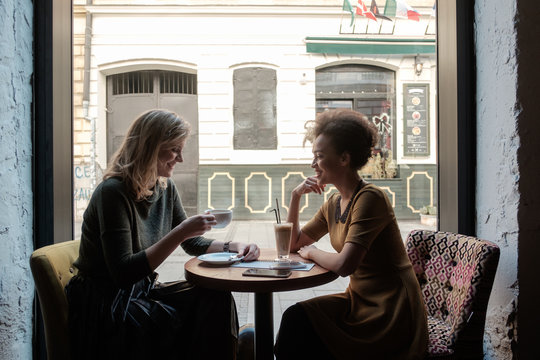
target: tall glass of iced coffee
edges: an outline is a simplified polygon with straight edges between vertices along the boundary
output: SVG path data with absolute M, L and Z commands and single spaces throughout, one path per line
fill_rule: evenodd
M 292 223 L 288 222 L 283 223 L 275 223 L 274 225 L 276 245 L 277 253 L 277 257 L 276 261 L 289 261 L 289 256 L 291 243 L 292 227 Z

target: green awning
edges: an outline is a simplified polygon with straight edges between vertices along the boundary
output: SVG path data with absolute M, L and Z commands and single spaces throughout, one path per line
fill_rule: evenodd
M 368 55 L 389 54 L 399 55 L 424 54 L 436 54 L 436 39 L 393 39 L 351 38 L 329 37 L 306 37 L 306 51 L 309 53 L 348 54 L 364 54 Z

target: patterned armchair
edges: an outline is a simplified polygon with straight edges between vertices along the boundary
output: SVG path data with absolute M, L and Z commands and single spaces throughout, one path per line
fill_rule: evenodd
M 499 259 L 499 247 L 493 243 L 470 236 L 438 231 L 414 230 L 409 233 L 406 243 L 406 249 L 421 287 L 428 317 L 429 341 L 427 356 L 448 359 L 483 359 L 483 340 L 486 311 Z

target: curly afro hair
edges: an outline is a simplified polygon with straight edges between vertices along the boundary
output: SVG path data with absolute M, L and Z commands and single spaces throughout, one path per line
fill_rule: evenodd
M 340 109 L 334 110 L 327 110 L 318 114 L 315 121 L 309 121 L 305 127 L 307 131 L 305 137 L 304 142 L 309 141 L 313 143 L 316 138 L 322 134 L 329 137 L 332 145 L 338 154 L 349 153 L 351 160 L 351 168 L 359 170 L 366 164 L 372 153 L 372 149 L 376 144 L 378 140 L 378 132 L 375 126 L 362 114 L 352 110 Z

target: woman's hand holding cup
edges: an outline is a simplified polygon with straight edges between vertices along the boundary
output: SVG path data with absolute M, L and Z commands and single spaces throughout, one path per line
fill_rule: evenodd
M 189 217 L 177 226 L 184 234 L 184 238 L 186 239 L 202 235 L 208 231 L 217 224 L 217 222 L 214 216 L 209 214 L 203 214 L 201 215 L 196 215 Z

